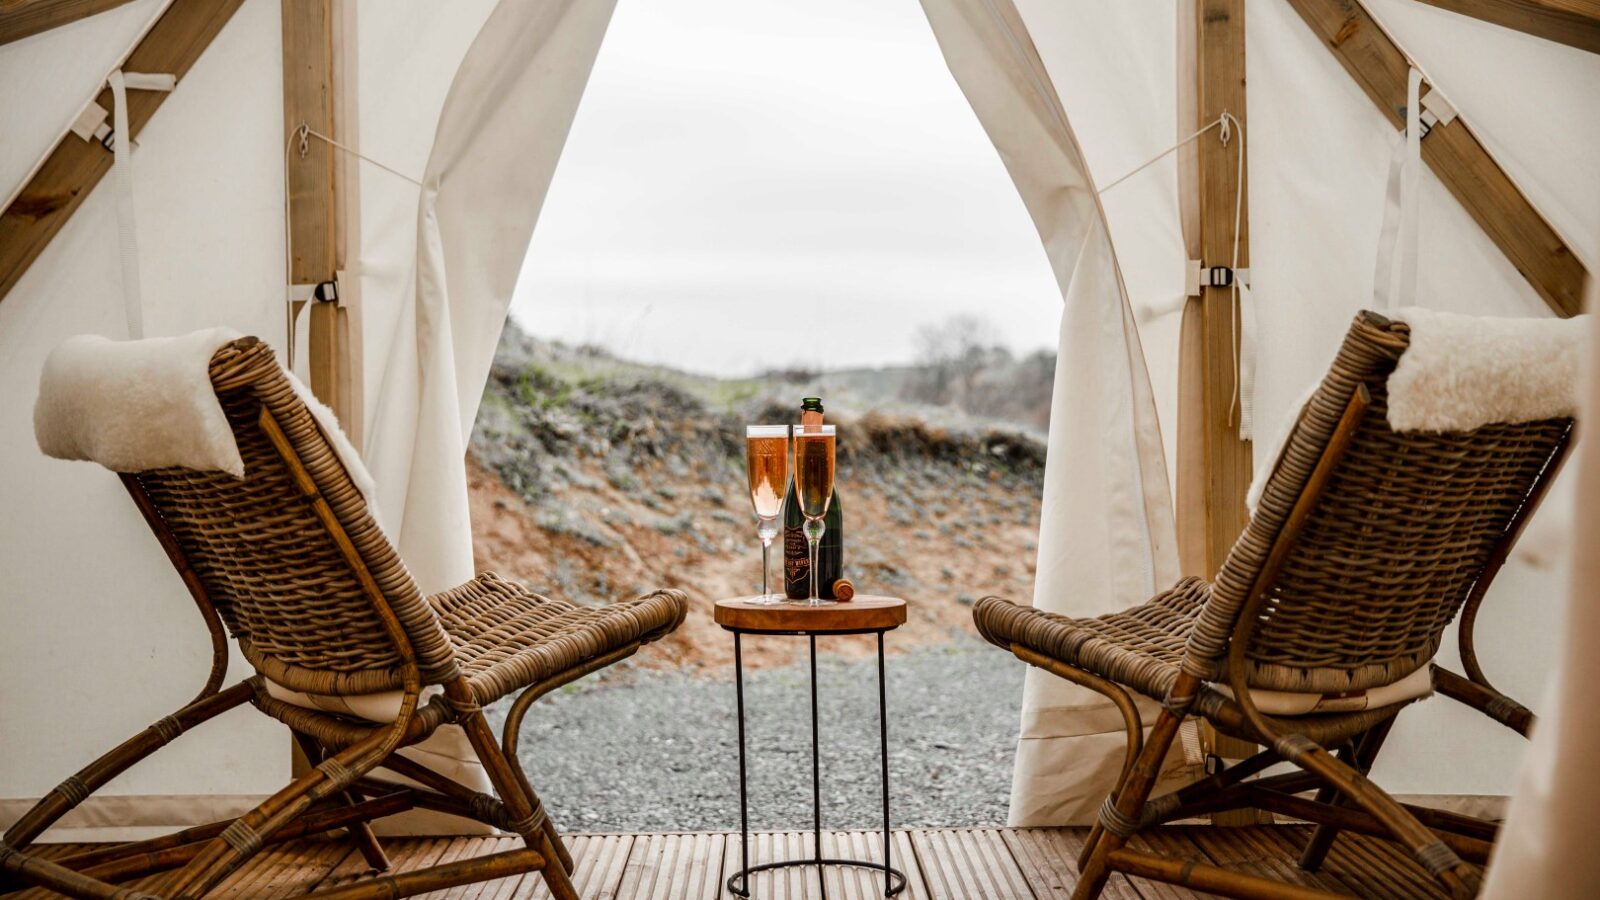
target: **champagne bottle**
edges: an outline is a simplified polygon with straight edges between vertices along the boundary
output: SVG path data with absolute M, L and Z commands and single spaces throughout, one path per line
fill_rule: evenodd
M 809 547 L 803 529 L 804 521 L 791 475 L 785 501 L 783 550 L 784 554 L 785 594 L 788 599 L 808 599 L 810 595 Z M 823 599 L 834 599 L 832 585 L 842 576 L 843 544 L 842 509 L 836 488 L 823 521 L 825 529 L 818 548 L 818 596 Z M 820 398 L 803 398 L 801 428 L 823 424 L 823 407 Z

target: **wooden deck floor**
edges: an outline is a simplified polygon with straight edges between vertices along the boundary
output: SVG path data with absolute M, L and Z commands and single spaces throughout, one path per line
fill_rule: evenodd
M 907 900 L 1065 900 L 1077 880 L 1074 862 L 1087 830 L 1063 829 L 922 829 L 894 832 L 893 864 L 908 875 Z M 1390 845 L 1363 837 L 1342 836 L 1320 874 L 1302 873 L 1293 863 L 1308 834 L 1308 827 L 1282 825 L 1250 828 L 1167 827 L 1135 840 L 1134 845 L 1294 882 L 1372 898 L 1438 897 L 1423 870 Z M 739 841 L 737 833 L 575 835 L 567 839 L 578 865 L 574 883 L 586 900 L 714 900 L 731 897 L 722 886 L 727 874 L 738 868 Z M 304 840 L 269 849 L 229 879 L 215 896 L 276 900 L 347 882 L 363 875 L 363 860 L 346 841 Z M 813 870 L 786 870 L 752 877 L 753 897 L 762 900 L 865 900 L 881 896 L 882 877 L 864 870 L 828 868 L 820 881 Z M 386 839 L 384 843 L 398 871 L 518 847 L 515 838 L 412 839 Z M 537 873 L 428 894 L 434 900 L 547 900 L 549 895 Z M 810 832 L 783 832 L 752 835 L 751 863 L 810 855 Z M 881 860 L 881 837 L 871 832 L 825 832 L 823 855 Z M 1183 900 L 1197 895 L 1184 889 L 1116 876 L 1103 896 L 1111 900 Z M 32 899 L 49 895 L 32 891 L 12 897 Z M 69 850 L 65 845 L 51 848 L 51 856 Z

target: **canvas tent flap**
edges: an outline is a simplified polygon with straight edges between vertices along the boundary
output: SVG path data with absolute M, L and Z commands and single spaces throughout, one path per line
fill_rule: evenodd
M 368 445 L 369 460 L 379 487 L 381 508 L 400 511 L 390 530 L 415 578 L 426 593 L 444 590 L 471 579 L 474 571 L 463 459 L 481 394 L 539 210 L 610 17 L 614 3 L 572 0 L 504 1 L 495 9 L 466 56 L 445 103 L 424 178 L 416 222 L 416 255 L 413 275 L 388 352 Z
M 1034 606 L 1068 615 L 1093 615 L 1138 604 L 1177 577 L 1177 565 L 1170 495 L 1154 400 L 1127 296 L 1094 186 L 1049 76 L 1011 0 L 924 0 L 923 4 L 951 70 L 997 148 L 1036 225 L 1064 297 L 1058 360 L 1054 386 Z M 1120 722 L 1099 695 L 1029 669 L 1011 804 L 1010 823 L 1024 825 L 1090 821 L 1120 768 L 1123 751 Z

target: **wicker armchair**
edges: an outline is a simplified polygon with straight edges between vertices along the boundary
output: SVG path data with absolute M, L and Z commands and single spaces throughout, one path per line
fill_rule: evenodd
M 1341 828 L 1397 840 L 1455 897 L 1475 894 L 1480 875 L 1473 863 L 1486 860 L 1495 834 L 1494 823 L 1398 803 L 1365 777 L 1397 712 L 1417 696 L 1374 708 L 1291 716 L 1263 714 L 1257 699 L 1262 691 L 1331 694 L 1386 688 L 1430 665 L 1434 690 L 1473 706 L 1525 735 L 1533 717 L 1526 709 L 1490 687 L 1472 651 L 1472 620 L 1490 582 L 1557 469 L 1573 432 L 1570 418 L 1491 425 L 1466 433 L 1395 433 L 1386 424 L 1387 379 L 1409 344 L 1407 326 L 1364 312 L 1354 322 L 1332 367 L 1300 416 L 1254 514 L 1212 583 L 1189 577 L 1137 608 L 1096 618 L 1073 619 L 986 597 L 974 607 L 974 618 L 982 636 L 1029 663 L 1108 696 L 1123 713 L 1130 742 L 1120 784 L 1107 799 L 1079 861 L 1081 875 L 1074 898 L 1095 898 L 1113 870 L 1239 897 L 1306 897 L 1335 895 L 1128 848 L 1129 837 L 1155 824 L 1232 808 L 1252 807 L 1320 823 L 1300 863 L 1315 870 Z M 1182 721 L 1201 717 L 1222 732 L 1266 746 L 1253 757 L 1153 801 L 1148 794 Z M 1459 610 L 1465 677 L 1432 664 L 1444 630 Z M 1163 709 L 1147 738 L 1129 690 L 1159 701 Z M 1287 761 L 1299 771 L 1247 780 L 1275 763 Z M 1318 789 L 1316 800 L 1295 795 Z
M 573 863 L 517 761 L 517 730 L 526 711 L 539 695 L 624 658 L 675 629 L 687 612 L 684 594 L 666 590 L 599 609 L 543 598 L 489 573 L 442 594 L 424 597 L 372 517 L 361 493 L 265 343 L 246 337 L 221 347 L 211 359 L 210 376 L 245 463 L 245 477 L 175 468 L 124 474 L 125 485 L 191 592 L 213 638 L 214 666 L 198 697 L 62 782 L 8 830 L 0 847 L 0 890 L 31 883 L 82 898 L 201 897 L 267 843 L 347 827 L 373 869 L 388 868 L 368 821 L 417 807 L 477 820 L 521 835 L 526 847 L 316 892 L 314 897 L 389 898 L 537 870 L 559 900 L 578 900 L 568 876 Z M 288 726 L 314 765 L 245 816 L 159 838 L 50 860 L 23 851 L 41 832 L 112 778 L 201 722 L 247 702 Z M 499 797 L 467 787 L 396 753 L 448 724 L 462 727 Z M 395 720 L 380 724 L 294 705 L 267 692 L 268 677 L 281 689 L 329 696 L 397 692 L 401 699 Z M 224 625 L 258 674 L 222 689 L 228 658 Z M 519 690 L 498 743 L 481 707 Z M 417 783 L 404 787 L 370 778 L 380 765 Z M 136 891 L 117 883 L 165 870 Z

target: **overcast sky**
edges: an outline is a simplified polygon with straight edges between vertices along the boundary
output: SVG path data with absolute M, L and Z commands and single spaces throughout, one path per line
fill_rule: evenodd
M 1060 300 L 1039 240 L 1001 162 L 948 72 L 917 0 L 620 0 L 536 230 L 511 311 L 521 326 L 540 336 L 597 343 L 627 357 L 729 376 L 794 364 L 828 368 L 909 361 L 916 327 L 963 311 L 985 314 L 1015 351 L 1055 346 Z

